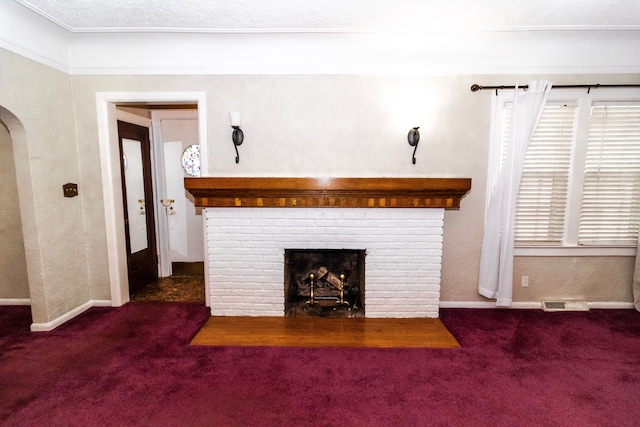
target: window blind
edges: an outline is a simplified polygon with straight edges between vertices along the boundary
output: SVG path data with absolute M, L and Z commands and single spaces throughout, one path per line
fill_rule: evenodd
M 569 181 L 569 175 L 577 105 L 559 104 L 546 106 L 532 140 L 527 150 L 516 208 L 516 223 L 515 238 L 516 242 L 531 244 L 560 245 L 563 243 L 564 229 Z
M 636 245 L 638 240 L 638 228 L 640 220 L 640 103 L 617 105 L 613 103 L 593 103 L 592 108 L 588 136 L 586 160 L 584 174 L 584 184 L 578 234 L 578 245 Z

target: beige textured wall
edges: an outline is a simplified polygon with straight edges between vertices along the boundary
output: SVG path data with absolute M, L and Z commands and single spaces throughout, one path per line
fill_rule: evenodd
M 539 301 L 543 299 L 555 299 L 570 298 L 592 302 L 633 301 L 631 285 L 632 281 L 635 257 L 532 257 L 526 258 L 516 257 L 514 264 L 514 300 L 525 301 Z M 521 287 L 521 276 L 529 276 L 529 286 L 525 288 Z
M 18 160 L 15 165 L 18 184 L 23 229 L 25 236 L 24 244 L 28 270 L 33 319 L 35 323 L 46 323 L 78 307 L 90 299 L 88 267 L 86 252 L 87 236 L 85 232 L 82 194 L 87 189 L 79 174 L 79 161 L 77 148 L 70 76 L 19 56 L 0 49 L 0 105 L 17 120 L 10 125 L 5 121 L 14 139 L 14 151 Z M 64 198 L 61 186 L 68 182 L 79 183 L 80 197 Z
M 445 235 L 441 294 L 443 301 L 485 302 L 477 293 L 477 280 L 484 210 L 492 92 L 471 93 L 469 87 L 473 82 L 488 85 L 528 81 L 537 76 L 294 76 L 249 75 L 245 76 L 78 76 L 73 78 L 76 105 L 80 157 L 87 160 L 80 165 L 84 184 L 95 190 L 100 187 L 100 170 L 92 166 L 99 163 L 94 92 L 203 91 L 207 93 L 207 119 L 210 174 L 220 176 L 341 176 L 470 177 L 473 181 L 472 192 L 463 199 L 461 211 L 447 211 L 445 215 Z M 525 291 L 515 288 L 514 302 L 538 301 L 543 298 L 583 298 L 590 301 L 629 302 L 633 259 L 622 257 L 553 258 L 554 274 L 549 274 L 549 259 L 518 257 L 516 261 L 516 285 L 524 273 L 530 277 L 530 287 Z M 88 250 L 93 280 L 92 296 L 97 299 L 108 298 L 108 284 L 101 194 L 92 190 L 86 206 L 91 233 Z M 538 76 L 560 84 L 637 82 L 637 76 Z M 234 164 L 235 153 L 230 138 L 228 111 L 241 111 L 245 140 L 240 149 L 240 164 Z M 407 130 L 416 125 L 422 127 L 416 165 L 411 164 L 412 149 L 406 141 Z M 588 285 L 581 279 L 587 275 Z
M 484 208 L 492 92 L 470 93 L 471 83 L 496 84 L 528 81 L 532 76 L 256 76 L 70 76 L 0 49 L 0 107 L 12 113 L 23 128 L 14 137 L 14 150 L 23 161 L 16 164 L 22 221 L 26 236 L 24 241 L 34 322 L 48 322 L 92 299 L 110 299 L 95 92 L 204 91 L 207 95 L 207 142 L 212 175 L 253 176 L 444 176 L 473 178 L 473 191 L 463 199 L 461 211 L 446 211 L 442 282 L 442 301 L 483 302 L 476 290 Z M 591 301 L 630 302 L 633 258 L 616 257 L 518 258 L 515 267 L 516 285 L 521 274 L 530 276 L 530 288 L 514 288 L 514 301 L 536 301 L 543 298 L 583 298 Z M 598 82 L 603 83 L 637 82 L 637 76 L 542 76 L 558 84 Z M 236 165 L 227 112 L 242 111 L 245 142 L 240 148 L 242 161 Z M 405 140 L 411 126 L 422 126 L 416 166 L 410 160 L 412 149 Z M 60 187 L 67 182 L 79 183 L 80 197 L 64 198 Z
M 29 299 L 29 287 L 22 230 L 16 174 L 13 155 L 12 140 L 8 130 L 2 122 L 0 122 L 0 180 L 1 184 L 0 189 L 0 234 L 2 241 L 0 245 L 0 299 Z

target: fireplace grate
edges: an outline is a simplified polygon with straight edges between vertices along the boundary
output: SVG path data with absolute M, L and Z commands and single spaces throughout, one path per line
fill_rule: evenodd
M 365 283 L 364 266 L 365 250 L 342 249 L 338 250 L 328 249 L 285 249 L 285 316 L 356 317 L 364 317 L 364 293 Z

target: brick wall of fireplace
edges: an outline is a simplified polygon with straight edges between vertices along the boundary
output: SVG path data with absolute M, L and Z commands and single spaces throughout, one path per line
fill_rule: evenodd
M 440 281 L 444 209 L 437 208 L 429 209 L 381 208 L 373 209 L 351 208 L 312 208 L 302 209 L 280 208 L 205 208 L 207 243 L 207 280 L 212 316 L 284 316 L 284 249 L 366 249 L 366 317 L 439 317 Z

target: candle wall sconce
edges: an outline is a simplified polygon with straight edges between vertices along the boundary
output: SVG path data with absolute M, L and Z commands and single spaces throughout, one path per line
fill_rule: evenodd
M 413 127 L 409 132 L 407 137 L 409 145 L 414 147 L 414 149 L 412 159 L 412 163 L 414 164 L 416 163 L 416 159 L 415 155 L 420 137 L 419 130 L 418 132 L 419 127 Z
M 234 129 L 232 133 L 232 139 L 236 153 L 236 157 L 235 162 L 239 164 L 239 156 L 238 147 L 243 143 L 244 137 L 243 131 L 240 127 L 241 118 L 243 113 L 237 112 L 229 112 L 230 121 L 231 123 L 231 127 Z

